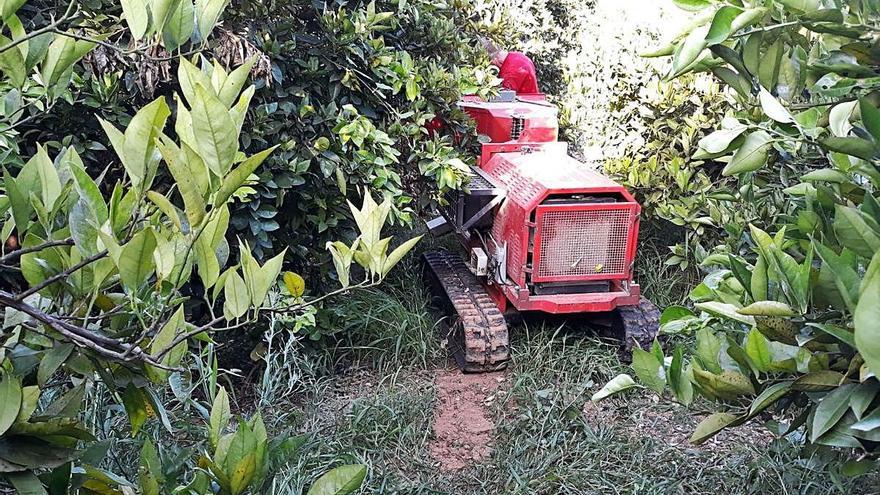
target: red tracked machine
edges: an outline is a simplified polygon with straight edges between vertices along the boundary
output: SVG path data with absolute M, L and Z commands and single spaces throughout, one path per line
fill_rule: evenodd
M 466 258 L 451 252 L 433 252 L 425 254 L 426 270 L 456 316 L 447 340 L 461 368 L 469 373 L 502 369 L 508 360 L 508 333 L 505 315 L 515 312 L 540 312 L 552 314 L 591 314 L 610 317 L 610 327 L 627 353 L 636 345 L 647 346 L 657 334 L 659 313 L 654 305 L 642 296 L 633 276 L 639 225 L 640 206 L 625 188 L 568 155 L 566 143 L 558 141 L 557 108 L 540 96 L 518 97 L 507 95 L 503 100 L 487 102 L 468 98 L 459 104 L 474 119 L 483 144 L 480 157 L 467 189 L 449 198 L 449 204 L 429 226 L 435 234 L 453 231 L 467 251 Z

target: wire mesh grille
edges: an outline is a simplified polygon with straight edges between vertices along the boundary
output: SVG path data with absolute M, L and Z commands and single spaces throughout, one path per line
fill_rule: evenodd
M 629 233 L 631 213 L 629 209 L 608 210 L 554 211 L 547 211 L 542 215 L 539 227 L 541 242 L 536 276 L 543 279 L 566 277 L 605 275 L 622 275 L 626 273 L 626 250 Z

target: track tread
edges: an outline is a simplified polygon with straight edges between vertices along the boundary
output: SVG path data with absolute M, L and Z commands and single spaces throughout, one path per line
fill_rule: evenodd
M 618 336 L 622 339 L 624 356 L 631 356 L 633 349 L 637 346 L 643 349 L 649 349 L 659 332 L 660 311 L 652 302 L 645 297 L 641 297 L 639 305 L 620 307 L 616 310 L 623 335 Z
M 444 251 L 425 253 L 424 260 L 432 275 L 442 288 L 457 317 L 457 325 L 452 325 L 448 340 L 451 350 L 456 356 L 462 369 L 467 372 L 485 372 L 499 370 L 505 368 L 509 359 L 509 337 L 507 323 L 503 315 L 485 289 L 483 285 L 470 271 L 460 256 Z M 457 336 L 451 334 L 457 331 L 461 332 L 461 349 L 452 348 Z

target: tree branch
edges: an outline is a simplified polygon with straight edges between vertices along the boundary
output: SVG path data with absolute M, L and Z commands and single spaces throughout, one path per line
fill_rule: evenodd
M 71 237 L 63 240 L 51 241 L 28 248 L 24 248 L 13 251 L 1 257 L 0 258 L 0 266 L 15 258 L 27 254 L 59 246 L 69 246 L 74 245 L 74 241 Z
M 62 279 L 66 278 L 86 266 L 107 256 L 108 253 L 106 250 L 84 259 L 75 265 L 46 279 L 39 284 L 16 296 L 16 300 L 20 301 L 33 294 Z

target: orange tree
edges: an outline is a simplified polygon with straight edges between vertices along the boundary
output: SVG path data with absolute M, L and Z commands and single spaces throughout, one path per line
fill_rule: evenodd
M 707 0 L 675 0 L 678 5 L 695 12 L 693 24 L 652 55 L 671 57 L 668 79 L 692 72 L 710 71 L 729 87 L 737 102 L 714 132 L 699 141 L 699 157 L 707 170 L 738 179 L 740 188 L 727 201 L 764 211 L 750 225 L 726 224 L 727 240 L 704 259 L 709 275 L 689 294 L 694 308 L 671 307 L 662 314 L 665 333 L 696 331 L 696 345 L 692 353 L 679 346 L 667 357 L 659 345 L 634 353 L 633 367 L 640 383 L 662 394 L 668 389 L 676 400 L 688 405 L 696 395 L 716 402 L 718 410 L 698 425 L 691 441 L 701 443 L 721 430 L 774 415 L 768 424 L 782 436 L 803 429 L 810 449 L 842 448 L 850 460 L 847 472 L 862 472 L 872 466 L 880 439 L 880 325 L 880 215 L 876 189 L 880 186 L 880 72 L 880 5 L 870 1 L 774 0 L 719 2 Z M 610 382 L 595 398 L 637 385 L 627 374 Z

